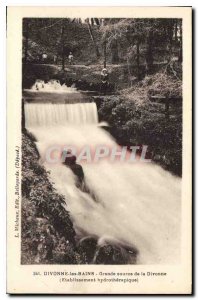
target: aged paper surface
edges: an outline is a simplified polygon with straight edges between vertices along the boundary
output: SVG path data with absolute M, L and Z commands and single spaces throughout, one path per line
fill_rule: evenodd
M 185 7 L 107 7 L 103 8 L 91 7 L 8 7 L 7 14 L 7 157 L 7 179 L 8 183 L 7 196 L 7 292 L 12 294 L 23 293 L 80 294 L 190 294 L 192 278 L 192 242 L 191 238 L 192 228 L 191 212 L 192 208 L 192 169 L 191 165 L 192 155 L 192 48 L 191 8 Z M 180 240 L 179 252 L 172 254 L 178 257 L 178 262 L 164 261 L 156 254 L 156 263 L 150 255 L 150 246 L 144 251 L 141 247 L 137 249 L 137 256 L 143 257 L 142 261 L 137 259 L 135 263 L 130 260 L 119 263 L 96 262 L 99 257 L 97 250 L 92 261 L 79 263 L 78 257 L 70 262 L 55 263 L 51 256 L 48 261 L 47 255 L 54 255 L 55 252 L 45 255 L 45 263 L 41 257 L 50 243 L 57 244 L 59 235 L 54 231 L 48 218 L 38 214 L 35 221 L 31 212 L 34 208 L 28 199 L 29 208 L 22 209 L 22 199 L 22 146 L 23 118 L 22 99 L 27 88 L 22 87 L 22 63 L 25 64 L 23 54 L 23 38 L 34 47 L 32 40 L 23 34 L 23 19 L 46 18 L 57 18 L 47 25 L 53 27 L 54 22 L 59 22 L 65 18 L 85 20 L 92 17 L 100 19 L 122 18 L 133 19 L 177 19 L 182 20 L 182 42 L 183 59 L 182 82 L 183 86 L 182 97 L 183 116 L 182 157 L 182 177 L 177 176 L 175 180 L 181 182 L 181 211 L 179 212 Z M 31 242 L 34 226 L 26 236 L 25 245 L 35 242 L 35 255 L 32 251 L 32 257 L 25 257 L 24 243 L 21 239 L 23 234 L 22 230 L 26 230 L 26 224 L 22 224 L 22 216 L 26 210 L 26 220 L 37 222 L 35 226 L 43 222 L 46 230 L 45 234 L 51 235 L 55 240 L 43 246 L 41 240 L 43 232 L 38 232 L 38 239 Z M 94 230 L 86 230 L 87 226 L 81 224 L 83 218 L 79 219 L 72 211 L 78 208 L 68 207 L 75 230 L 83 238 L 97 236 L 102 241 L 104 233 L 97 234 L 107 219 L 103 219 L 97 214 L 101 211 L 98 209 L 93 220 L 101 219 Z M 130 256 L 130 242 L 122 247 L 120 235 L 130 236 L 131 232 L 127 224 L 126 231 L 123 226 L 113 231 L 112 236 L 107 243 L 111 245 L 119 244 L 122 249 Z M 152 218 L 167 215 L 167 220 L 172 217 L 172 211 L 178 207 L 173 204 L 172 210 L 163 202 L 163 209 L 155 212 L 149 216 L 148 229 Z M 48 63 L 48 56 L 43 49 L 39 49 L 42 61 L 41 65 L 53 65 L 57 58 L 55 54 Z M 33 119 L 31 108 L 31 103 L 26 100 L 25 105 L 25 117 L 29 118 L 28 129 L 32 126 Z M 44 131 L 38 128 L 32 131 L 37 140 L 37 147 L 41 154 L 42 143 L 38 142 Z M 159 253 L 166 252 L 166 246 L 169 242 L 168 237 L 157 248 Z M 170 239 L 179 221 L 174 219 L 170 229 Z M 55 181 L 55 188 L 59 194 L 64 194 L 63 189 Z M 123 211 L 123 215 L 118 211 L 117 220 L 127 218 Z M 45 86 L 46 82 L 37 81 L 35 91 L 39 89 L 40 84 Z M 51 135 L 60 135 L 56 130 L 51 129 Z M 159 230 L 156 225 L 153 234 L 157 236 Z M 45 114 L 45 107 L 36 108 L 35 115 L 41 108 Z M 30 50 L 26 48 L 27 52 L 25 55 L 31 57 Z M 31 65 L 37 65 L 41 62 L 31 61 Z M 137 245 L 143 245 L 137 236 Z M 75 254 L 80 253 L 76 248 L 72 248 Z M 136 218 L 137 214 L 133 217 L 133 208 L 131 214 L 131 219 Z M 115 251 L 116 247 L 110 246 L 111 251 Z M 68 57 L 69 63 L 72 62 L 73 57 Z M 163 189 L 160 197 L 164 201 Z M 89 215 L 83 222 L 89 222 Z M 23 199 L 28 197 L 25 190 Z M 27 183 L 27 191 L 32 183 Z M 109 214 L 109 222 L 114 217 Z M 112 198 L 112 211 L 115 205 Z M 80 208 L 76 215 L 82 214 Z M 130 222 L 129 213 L 126 222 Z M 142 229 L 146 235 L 146 230 L 142 225 Z M 64 248 L 63 252 L 67 252 L 69 248 Z M 167 245 L 167 256 L 170 255 Z M 23 157 L 23 165 L 27 159 Z M 170 193 L 173 193 L 174 189 L 170 188 Z M 166 199 L 171 198 L 169 192 Z M 111 188 L 116 190 L 116 184 Z M 140 204 L 139 209 L 145 209 Z M 145 190 L 144 185 L 139 188 Z M 47 189 L 45 195 L 49 196 Z M 75 85 L 70 87 L 75 90 Z M 131 230 L 136 230 L 132 225 Z M 138 212 L 134 206 L 134 212 Z M 90 220 L 89 226 L 93 226 Z M 88 235 L 82 235 L 87 231 Z M 70 50 L 69 55 L 73 55 Z M 116 232 L 121 230 L 121 234 Z M 95 213 L 92 209 L 91 214 Z M 58 177 L 62 176 L 60 172 Z M 29 209 L 30 215 L 27 215 Z M 136 245 L 134 241 L 134 250 Z M 150 188 L 147 193 L 151 192 Z M 77 94 L 74 98 L 78 98 Z

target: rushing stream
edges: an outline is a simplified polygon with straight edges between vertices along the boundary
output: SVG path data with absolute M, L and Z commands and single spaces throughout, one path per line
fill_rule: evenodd
M 25 103 L 26 128 L 35 135 L 38 142 L 36 144 L 41 156 L 41 161 L 50 172 L 50 176 L 58 192 L 64 195 L 67 203 L 66 209 L 70 212 L 76 232 L 83 236 L 90 235 L 97 236 L 101 244 L 106 241 L 110 243 L 124 245 L 137 249 L 138 253 L 137 263 L 144 264 L 165 264 L 178 263 L 180 259 L 180 247 L 181 181 L 169 173 L 153 163 L 127 162 L 111 162 L 107 160 L 102 160 L 97 163 L 81 163 L 84 171 L 86 184 L 92 193 L 88 194 L 79 189 L 75 183 L 75 177 L 71 170 L 60 162 L 52 164 L 46 161 L 46 150 L 53 145 L 70 145 L 75 146 L 79 149 L 87 145 L 93 148 L 99 145 L 107 145 L 111 147 L 116 145 L 114 139 L 98 125 L 97 109 L 95 103 L 63 104 L 57 104 Z M 95 199 L 90 195 L 94 193 Z

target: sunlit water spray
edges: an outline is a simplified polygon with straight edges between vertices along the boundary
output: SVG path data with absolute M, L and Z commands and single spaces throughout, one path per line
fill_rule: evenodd
M 41 160 L 46 168 L 52 172 L 50 176 L 58 192 L 64 195 L 67 203 L 66 209 L 70 211 L 76 232 L 85 235 L 99 236 L 101 244 L 105 241 L 129 246 L 138 250 L 137 263 L 144 264 L 166 264 L 179 262 L 180 254 L 180 201 L 181 197 L 180 190 L 180 180 L 153 163 L 144 164 L 136 162 L 132 164 L 127 162 L 112 163 L 108 161 L 101 161 L 97 163 L 86 163 L 82 164 L 85 175 L 85 181 L 90 191 L 94 194 L 95 198 L 76 187 L 75 182 L 75 176 L 69 168 L 59 162 L 58 164 L 50 164 L 45 161 L 45 154 L 48 147 L 55 144 L 60 145 L 73 145 L 80 148 L 86 145 L 96 146 L 101 145 L 116 146 L 115 141 L 108 133 L 98 126 L 97 111 L 95 103 L 85 104 L 25 104 L 26 128 L 32 132 L 37 139 L 37 146 L 41 156 Z
M 32 87 L 31 89 L 32 91 L 47 92 L 65 93 L 73 93 L 77 92 L 77 91 L 75 87 L 76 86 L 68 87 L 64 84 L 62 86 L 58 80 L 53 79 L 46 83 L 42 80 L 36 80 L 36 81 Z

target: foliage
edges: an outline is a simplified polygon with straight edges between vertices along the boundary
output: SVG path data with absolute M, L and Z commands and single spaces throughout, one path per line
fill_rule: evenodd
M 33 263 L 82 263 L 81 257 L 75 250 L 75 233 L 69 214 L 65 208 L 66 203 L 64 197 L 58 194 L 49 180 L 47 171 L 38 163 L 39 155 L 33 142 L 28 133 L 22 135 L 22 263 L 26 264 Z
M 23 54 L 25 57 L 25 50 L 27 46 L 25 42 L 28 38 L 28 56 L 27 60 L 31 62 L 34 61 L 39 63 L 39 56 L 45 52 L 48 56 L 47 63 L 54 63 L 53 59 L 54 55 L 57 56 L 58 63 L 61 63 L 63 56 L 66 58 L 68 57 L 70 51 L 72 51 L 74 55 L 75 61 L 79 62 L 83 59 L 86 63 L 90 60 L 94 60 L 95 58 L 92 48 L 93 47 L 92 43 L 86 23 L 81 23 L 76 20 L 78 19 L 72 19 L 66 18 L 62 19 L 52 18 L 31 18 L 23 20 Z M 95 26 L 92 30 L 97 40 L 98 34 Z
M 66 58 L 71 50 L 74 53 L 75 61 L 86 64 L 94 62 L 103 63 L 103 60 L 116 64 L 121 62 L 126 63 L 130 66 L 133 65 L 146 64 L 147 69 L 150 73 L 153 63 L 160 62 L 168 62 L 175 57 L 181 61 L 182 45 L 182 23 L 181 19 L 166 19 L 158 18 L 154 19 L 134 18 L 126 19 L 110 18 L 101 19 L 93 18 L 84 20 L 80 19 L 72 19 L 66 18 L 62 19 L 54 18 L 35 18 L 33 19 L 24 19 L 23 24 L 23 34 L 24 38 L 23 43 L 24 56 L 28 55 L 27 59 L 31 61 L 44 52 L 47 52 L 49 58 L 55 55 L 59 57 L 58 61 L 63 63 L 64 55 Z M 53 63 L 53 58 L 50 62 Z
M 171 57 L 178 56 L 181 49 L 182 24 L 180 19 L 150 19 L 138 18 L 136 19 L 132 18 L 130 19 L 106 19 L 105 26 L 100 27 L 100 31 L 102 32 L 102 41 L 106 42 L 108 49 L 113 50 L 112 48 L 115 44 L 115 40 L 118 45 L 121 61 L 125 60 L 128 63 L 133 64 L 146 63 L 147 67 L 153 64 L 154 60 L 157 61 L 160 55 L 160 61 L 169 61 Z
M 150 75 L 146 76 L 143 80 L 134 85 L 130 88 L 123 90 L 122 91 L 122 95 L 128 99 L 131 99 L 137 103 L 137 105 L 143 104 L 148 101 L 150 96 L 154 95 L 163 96 L 171 98 L 171 97 L 178 98 L 182 98 L 182 80 L 180 79 L 181 75 L 181 74 L 177 69 L 177 65 L 175 66 L 172 62 L 171 66 L 171 70 L 167 71 L 168 66 L 167 66 L 159 72 L 155 73 L 154 75 Z
M 165 93 L 174 94 L 178 95 L 181 91 L 181 85 L 179 81 L 168 79 L 168 76 L 164 74 L 157 74 L 147 78 L 132 88 L 126 91 L 119 96 L 107 96 L 102 99 L 99 106 L 99 113 L 100 121 L 104 120 L 110 124 L 109 132 L 116 138 L 118 143 L 126 146 L 137 145 L 148 145 L 148 149 L 150 153 L 150 157 L 166 169 L 180 176 L 182 172 L 182 106 L 173 105 L 171 108 L 171 115 L 169 120 L 165 119 L 164 108 L 164 104 L 150 102 L 148 96 L 148 92 L 161 85 L 161 90 Z M 166 91 L 165 85 L 167 85 L 167 89 Z M 163 82 L 165 76 L 166 80 Z

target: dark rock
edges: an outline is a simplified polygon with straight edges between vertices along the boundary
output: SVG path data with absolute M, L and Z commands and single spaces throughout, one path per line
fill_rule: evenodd
M 94 257 L 97 245 L 97 239 L 96 239 L 93 237 L 88 237 L 81 239 L 77 248 L 77 251 L 83 256 L 86 263 L 91 263 Z
M 99 264 L 113 264 L 117 265 L 122 264 L 135 264 L 136 262 L 137 255 L 137 251 L 133 249 L 129 248 L 121 247 L 123 246 L 117 246 L 108 244 L 99 247 L 96 252 L 94 260 L 94 263 Z
M 73 245 L 67 240 L 63 237 L 60 240 L 59 238 L 58 244 L 53 252 L 54 263 L 55 262 L 56 264 L 56 262 L 60 264 L 75 264 L 77 263 L 76 258 L 76 253 L 75 253 Z
M 95 263 L 98 264 L 125 264 L 128 262 L 122 253 L 121 249 L 115 246 L 109 245 L 105 245 L 103 246 L 102 246 L 97 250 L 95 258 Z

